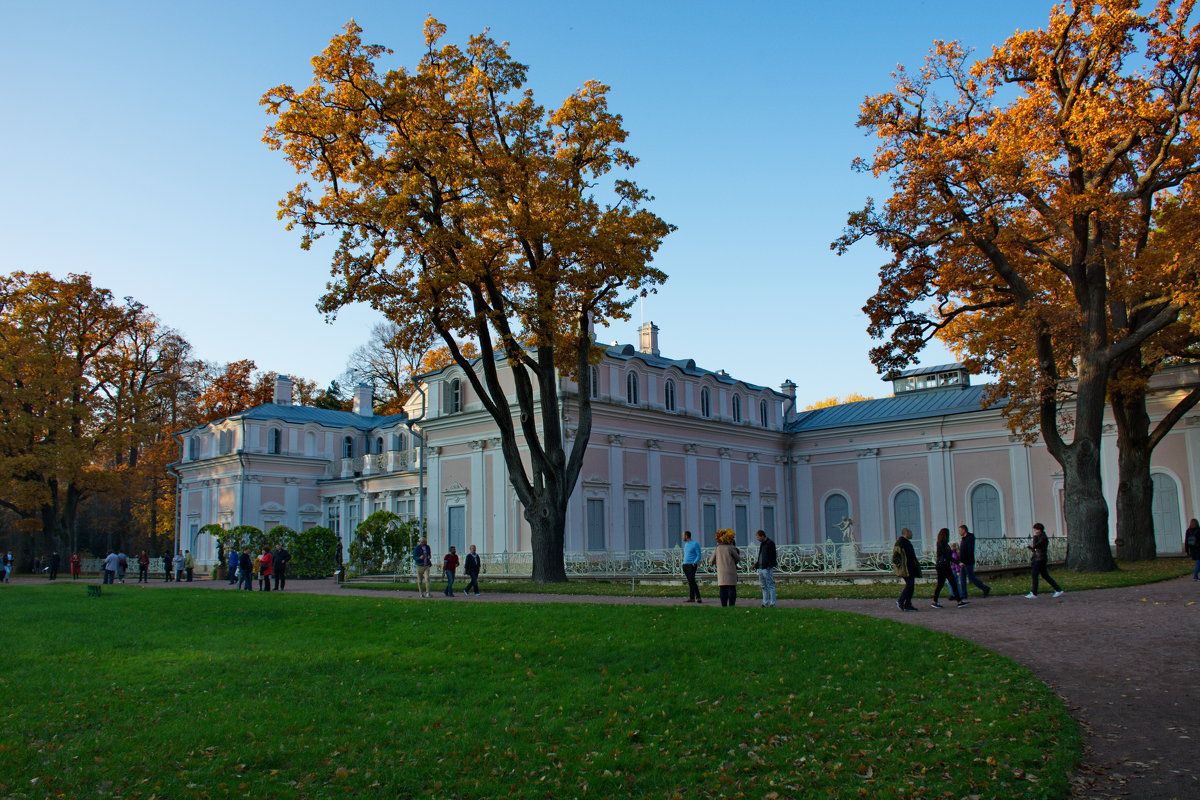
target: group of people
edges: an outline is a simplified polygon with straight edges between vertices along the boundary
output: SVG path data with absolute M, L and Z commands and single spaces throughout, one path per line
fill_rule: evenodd
M 715 532 L 716 547 L 709 558 L 709 563 L 715 566 L 717 574 L 718 595 L 722 607 L 736 606 L 738 573 L 742 558 L 741 552 L 735 543 L 736 537 L 735 532 L 729 529 L 722 529 Z M 758 573 L 762 595 L 761 607 L 775 607 L 777 600 L 774 577 L 777 566 L 777 552 L 776 545 L 763 530 L 758 530 L 755 535 L 758 542 L 758 552 L 753 567 Z M 683 558 L 682 567 L 689 589 L 689 596 L 685 603 L 702 603 L 696 576 L 697 571 L 702 559 L 702 551 L 699 543 L 694 540 L 690 531 L 684 531 L 682 535 Z
M 935 546 L 935 565 L 936 583 L 931 604 L 932 608 L 941 609 L 940 598 L 943 588 L 948 588 L 951 599 L 960 607 L 968 605 L 967 587 L 969 583 L 981 590 L 986 599 L 992 589 L 975 575 L 975 537 L 965 525 L 958 525 L 959 541 L 951 544 L 949 528 L 941 528 L 937 534 Z M 904 587 L 895 603 L 901 611 L 917 611 L 912 601 L 915 590 L 915 580 L 923 574 L 911 541 L 912 529 L 903 528 L 894 546 L 892 557 L 893 572 L 904 580 Z M 1035 523 L 1030 544 L 1026 546 L 1031 552 L 1031 591 L 1024 596 L 1029 600 L 1039 597 L 1039 579 L 1044 579 L 1053 591 L 1053 597 L 1060 597 L 1065 592 L 1049 573 L 1047 566 L 1049 540 L 1042 523 Z
M 193 581 L 195 571 L 195 559 L 189 550 L 177 551 L 173 557 L 170 553 L 160 556 L 164 581 Z M 131 561 L 124 551 L 116 550 L 110 548 L 102 561 L 102 584 L 125 583 L 125 578 Z M 137 583 L 149 583 L 151 566 L 154 560 L 143 550 L 138 554 L 136 561 L 138 576 Z M 72 577 L 77 580 L 80 575 L 82 560 L 77 552 L 71 556 L 69 563 Z
M 286 587 L 287 568 L 291 560 L 291 553 L 281 545 L 273 551 L 268 547 L 264 546 L 259 554 L 252 556 L 249 546 L 239 552 L 235 549 L 230 550 L 227 563 L 227 578 L 230 585 L 237 584 L 238 590 L 253 590 L 253 584 L 256 579 L 259 591 L 283 591 Z
M 426 537 L 422 537 L 413 552 L 413 560 L 416 571 L 418 595 L 424 599 L 430 596 L 430 573 L 432 565 L 432 550 Z M 464 570 L 470 579 L 465 590 L 466 595 L 480 595 L 478 580 L 481 569 L 481 561 L 475 545 L 471 544 L 463 564 Z M 451 545 L 448 552 L 443 558 L 444 596 L 454 597 L 454 586 L 457 572 L 460 562 L 456 546 Z

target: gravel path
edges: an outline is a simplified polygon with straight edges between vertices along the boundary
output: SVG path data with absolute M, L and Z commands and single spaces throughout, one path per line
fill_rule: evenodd
M 920 613 L 900 613 L 891 601 L 869 600 L 779 601 L 782 608 L 814 607 L 853 612 L 919 625 L 971 640 L 1024 665 L 1061 695 L 1085 729 L 1086 755 L 1074 781 L 1074 798 L 1134 798 L 1138 800 L 1186 800 L 1200 797 L 1200 612 L 1200 583 L 1183 578 L 1144 586 L 1068 593 L 1054 600 L 1047 593 L 1032 601 L 1019 596 L 975 597 L 968 607 L 928 608 L 928 600 L 916 600 Z M 437 592 L 428 602 L 584 602 L 614 604 L 677 605 L 679 599 L 500 593 L 450 599 Z M 291 581 L 288 592 L 381 596 L 380 591 L 340 588 L 331 581 Z M 157 581 L 148 585 L 158 588 L 228 588 L 224 582 L 166 583 Z M 757 586 L 742 584 L 742 605 L 757 605 Z M 1070 573 L 1057 576 L 1069 591 Z M 696 608 L 719 608 L 715 598 Z M 398 598 L 418 601 L 413 593 L 402 593 Z

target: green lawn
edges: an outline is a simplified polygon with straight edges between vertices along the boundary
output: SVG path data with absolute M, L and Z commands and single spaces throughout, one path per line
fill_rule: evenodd
M 685 599 L 688 591 L 680 578 L 679 584 L 637 583 L 634 588 L 629 581 L 602 581 L 580 578 L 564 584 L 538 584 L 526 581 L 492 580 L 486 574 L 481 576 L 481 590 L 487 592 L 539 593 L 652 597 L 677 596 Z M 1135 562 L 1121 562 L 1117 571 L 1105 573 L 1077 573 L 1061 569 L 1052 569 L 1051 573 L 1067 592 L 1147 584 L 1191 574 L 1193 566 L 1192 560 L 1174 558 Z M 804 582 L 781 579 L 777 582 L 777 597 L 785 599 L 858 599 L 893 598 L 899 593 L 900 582 L 898 578 L 884 577 L 875 582 L 859 584 Z M 1023 595 L 1030 590 L 1030 578 L 1027 570 L 998 577 L 983 576 L 995 595 Z M 408 579 L 397 582 L 350 582 L 357 588 L 416 592 L 416 585 Z M 758 596 L 758 583 L 755 577 L 743 577 L 739 594 L 751 600 Z M 716 586 L 702 582 L 702 594 L 716 600 Z M 918 583 L 918 597 L 931 595 L 932 587 Z M 461 591 L 466 582 L 460 575 L 455 587 Z M 435 591 L 441 591 L 442 582 L 434 581 Z M 968 594 L 976 596 L 980 593 L 972 586 Z
M 0 654 L 0 797 L 11 798 L 72 797 L 468 798 L 679 797 L 1062 798 L 1081 744 L 1077 727 L 1050 690 L 1017 665 L 971 644 L 919 628 L 854 615 L 813 610 L 730 610 L 572 604 L 453 605 L 373 598 L 105 587 L 103 597 L 87 599 L 83 585 L 0 587 L 5 635 Z

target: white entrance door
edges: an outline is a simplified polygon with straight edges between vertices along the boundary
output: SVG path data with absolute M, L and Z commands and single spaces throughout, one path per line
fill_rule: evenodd
M 1152 475 L 1153 488 L 1152 501 L 1152 512 L 1156 549 L 1159 554 L 1180 552 L 1182 545 L 1182 526 L 1180 516 L 1177 488 L 1175 482 L 1169 475 L 1157 473 Z
M 456 547 L 461 559 L 465 550 L 465 506 L 460 505 L 448 507 L 448 545 Z

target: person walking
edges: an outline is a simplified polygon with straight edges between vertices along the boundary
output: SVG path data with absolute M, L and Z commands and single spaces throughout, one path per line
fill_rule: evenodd
M 736 605 L 737 592 L 738 567 L 741 560 L 741 553 L 735 545 L 735 532 L 728 529 L 720 529 L 715 534 L 717 545 L 710 559 L 710 563 L 716 565 L 720 601 L 722 607 L 731 607 Z
M 951 562 L 952 552 L 949 545 L 949 529 L 944 527 L 939 530 L 936 537 L 935 554 L 935 570 L 937 579 L 931 608 L 942 609 L 939 599 L 942 588 L 948 586 L 952 599 L 956 601 L 960 608 L 968 603 L 959 596 L 957 584 L 954 578 Z
M 227 577 L 229 585 L 235 585 L 238 579 L 237 574 L 240 556 L 239 552 L 235 548 L 231 548 L 227 560 L 227 567 L 228 573 Z
M 138 583 L 148 583 L 148 578 L 150 559 L 147 553 L 144 550 L 139 553 L 138 560 Z
M 904 587 L 896 602 L 897 607 L 902 611 L 917 611 L 912 601 L 915 590 L 915 579 L 921 576 L 922 572 L 913 547 L 911 543 L 912 531 L 908 528 L 903 528 L 894 546 L 892 558 L 893 572 L 904 580 Z
M 443 572 L 446 583 L 444 593 L 448 597 L 455 597 L 453 589 L 456 571 L 460 563 L 455 546 L 450 546 L 449 551 L 444 557 L 443 562 Z
M 260 578 L 260 591 L 272 591 L 273 565 L 274 558 L 269 547 L 264 546 L 260 558 L 259 572 Z
M 186 578 L 187 582 L 192 582 L 193 580 L 195 565 L 195 560 L 193 554 L 191 554 L 190 550 L 184 550 L 184 569 L 186 573 Z
M 171 582 L 173 577 L 172 570 L 172 563 L 173 559 L 169 553 L 164 553 L 161 558 L 163 564 L 164 576 L 164 580 L 167 582 Z
M 51 553 L 48 562 L 48 579 L 52 581 L 56 580 L 60 565 L 60 557 L 59 552 L 55 551 Z
M 476 550 L 476 545 L 472 544 L 469 548 L 469 552 L 465 558 L 464 569 L 470 580 L 466 588 L 466 594 L 470 595 L 474 588 L 474 595 L 479 596 L 478 578 L 481 568 L 481 562 Z
M 81 568 L 82 560 L 78 553 L 73 553 L 69 560 L 69 566 L 73 581 L 74 580 L 79 580 L 81 573 Z
M 693 540 L 691 531 L 684 531 L 682 535 L 683 558 L 682 563 L 682 569 L 688 583 L 689 597 L 685 602 L 702 602 L 696 578 L 696 574 L 702 557 L 702 552 L 699 543 Z
M 239 590 L 243 590 L 252 591 L 253 564 L 248 547 L 243 549 L 238 559 Z
M 990 594 L 991 588 L 975 575 L 976 551 L 976 537 L 969 530 L 965 524 L 959 524 L 958 529 L 959 539 L 959 556 L 962 568 L 959 574 L 958 587 L 959 598 L 967 600 L 967 586 L 968 582 L 974 585 L 982 591 L 984 599 Z
M 275 549 L 272 565 L 274 581 L 274 587 L 276 591 L 280 591 L 284 590 L 286 583 L 286 571 L 291 558 L 290 553 L 282 543 Z
M 418 591 L 420 597 L 430 597 L 430 571 L 432 560 L 432 552 L 426 537 L 422 537 L 413 552 L 413 559 L 416 571 Z
M 1035 599 L 1038 595 L 1039 575 L 1053 588 L 1053 597 L 1060 597 L 1064 592 L 1050 575 L 1047 569 L 1047 561 L 1048 537 L 1045 532 L 1043 524 L 1039 522 L 1033 525 L 1033 536 L 1031 542 L 1027 547 L 1031 552 L 1031 591 L 1025 595 L 1026 599 Z
M 777 552 L 775 543 L 767 535 L 764 530 L 758 530 L 755 535 L 759 543 L 758 556 L 754 566 L 758 572 L 762 594 L 762 608 L 776 607 L 776 592 L 774 574 L 777 564 Z
M 117 581 L 123 585 L 128 566 L 128 557 L 122 549 L 117 555 Z
M 102 584 L 113 584 L 117 573 L 119 560 L 117 555 L 114 551 L 110 549 L 103 562 L 103 575 Z
M 174 563 L 175 577 L 176 582 L 180 582 L 183 580 L 184 572 L 184 557 L 181 551 L 177 551 L 173 559 Z
M 1184 534 L 1184 548 L 1187 555 L 1194 560 L 1195 564 L 1192 579 L 1195 581 L 1200 581 L 1200 523 L 1194 518 L 1190 520 L 1189 525 Z

